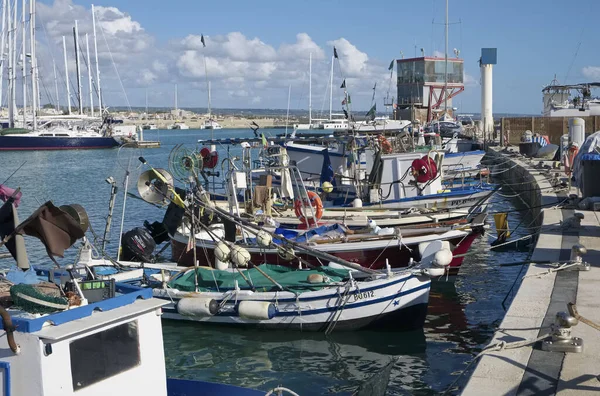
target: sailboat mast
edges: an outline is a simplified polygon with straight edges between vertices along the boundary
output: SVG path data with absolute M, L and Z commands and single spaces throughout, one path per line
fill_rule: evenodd
M 25 18 L 26 14 L 25 12 L 26 8 L 26 0 L 22 0 L 22 13 L 21 20 L 22 42 L 21 60 L 22 66 L 23 103 L 22 104 L 23 126 L 25 129 L 27 122 L 26 114 L 27 112 L 27 76 L 26 45 L 26 22 Z M 36 109 L 32 108 L 33 112 Z
M 99 108 L 100 117 L 102 114 L 102 101 L 100 81 L 100 75 L 98 59 L 97 39 L 96 34 L 96 20 L 95 16 L 94 5 L 92 4 L 92 12 L 93 34 L 94 46 L 96 70 L 96 79 Z
M 177 116 L 178 110 L 178 99 L 177 84 L 175 84 L 175 112 Z
M 16 56 L 17 50 L 17 11 L 18 5 L 16 0 L 15 0 L 13 8 L 12 37 L 12 51 L 11 56 L 13 60 L 12 65 L 12 81 L 11 102 L 11 106 L 13 109 L 13 117 L 12 122 L 14 128 L 14 113 L 17 109 L 16 100 L 16 74 L 17 60 Z
M 94 117 L 93 93 L 93 85 L 92 78 L 91 61 L 89 47 L 89 38 L 88 33 L 85 34 L 86 46 L 87 65 L 88 73 L 89 86 L 90 106 L 90 113 L 91 117 Z
M 68 62 L 66 46 L 66 41 L 65 36 L 62 36 L 63 42 L 64 64 L 65 62 L 65 77 L 67 94 L 68 114 L 71 115 L 72 113 L 71 105 L 70 88 L 69 83 Z
M 12 76 L 13 70 L 13 61 L 12 50 L 13 52 L 12 28 L 11 5 L 10 0 L 8 0 L 6 4 L 7 8 L 6 23 L 8 46 L 8 91 L 9 93 L 7 103 L 8 109 L 9 127 L 14 127 L 14 108 L 12 104 L 13 80 Z
M 75 27 L 73 28 L 74 40 L 75 51 L 76 57 L 76 63 L 77 85 L 77 96 L 79 107 L 79 114 L 81 115 L 83 114 L 82 91 L 82 87 L 80 69 L 80 63 L 78 45 L 78 23 L 76 19 L 75 23 Z
M 448 115 L 448 0 L 446 0 L 445 26 L 445 60 L 444 83 L 444 116 L 447 117 Z
M 31 57 L 30 61 L 31 63 L 32 97 L 32 119 L 33 129 L 36 129 L 37 125 L 37 112 L 39 109 L 41 100 L 39 94 L 39 78 L 37 66 L 36 48 L 35 29 L 36 17 L 35 19 L 36 0 L 30 0 L 30 53 Z
M 212 82 L 208 81 L 208 108 L 209 118 L 211 118 L 211 113 L 212 115 L 211 108 L 211 83 Z
M 2 29 L 0 41 L 0 77 L 4 75 L 4 67 L 5 65 L 4 58 L 6 42 L 6 33 L 8 24 L 6 22 L 6 12 L 7 0 L 2 0 Z M 2 107 L 3 91 L 3 78 L 0 78 L 0 108 Z
M 332 117 L 332 113 L 333 93 L 333 78 L 334 60 L 334 56 L 332 56 L 331 61 L 330 83 L 330 94 L 329 113 L 329 118 L 331 121 Z
M 309 128 L 312 128 L 312 53 L 310 53 L 309 56 Z
M 56 69 L 56 64 L 54 60 L 53 61 L 53 66 L 54 78 L 55 88 L 56 100 L 57 100 L 56 104 L 56 108 L 57 114 L 60 110 L 60 99 L 58 87 L 58 83 Z

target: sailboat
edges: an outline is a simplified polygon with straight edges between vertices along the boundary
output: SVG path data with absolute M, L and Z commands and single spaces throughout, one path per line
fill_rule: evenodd
M 184 122 L 180 121 L 177 119 L 174 123 L 169 126 L 168 129 L 174 129 L 185 130 L 189 129 L 189 125 L 188 127 Z M 179 118 L 178 99 L 178 95 L 177 84 L 175 84 L 175 110 L 174 108 L 175 117 Z
M 16 102 L 17 34 L 17 13 L 18 3 L 12 6 L 10 1 L 2 0 L 2 19 L 1 56 L 0 77 L 3 73 L 4 53 L 8 54 L 8 77 L 9 103 L 8 121 L 2 124 L 0 131 L 0 150 L 40 150 L 107 148 L 119 146 L 119 142 L 112 133 L 112 129 L 108 128 L 101 133 L 90 128 L 89 124 L 93 124 L 97 119 L 83 115 L 81 101 L 81 81 L 79 71 L 78 50 L 76 50 L 77 59 L 78 91 L 80 114 L 71 116 L 38 117 L 39 105 L 39 90 L 35 32 L 35 0 L 30 0 L 29 8 L 30 28 L 29 34 L 31 75 L 32 119 L 27 119 L 27 106 L 25 102 L 27 89 L 26 78 L 27 58 L 26 54 L 27 37 L 25 15 L 27 11 L 23 9 L 21 36 L 22 40 L 23 76 L 23 88 L 24 96 L 22 126 L 18 129 L 15 117 L 16 111 Z M 77 44 L 78 38 L 77 20 L 74 29 L 75 49 L 79 48 Z

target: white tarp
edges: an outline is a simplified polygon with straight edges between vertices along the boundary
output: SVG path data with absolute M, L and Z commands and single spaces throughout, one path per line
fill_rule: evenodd
M 583 169 L 580 165 L 580 159 L 583 154 L 597 152 L 595 153 L 600 153 L 600 131 L 597 131 L 586 138 L 586 139 L 582 146 L 579 150 L 577 155 L 574 160 L 573 169 L 574 185 L 582 189 Z

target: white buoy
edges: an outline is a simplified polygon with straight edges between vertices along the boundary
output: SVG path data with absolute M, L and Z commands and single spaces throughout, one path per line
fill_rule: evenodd
M 358 208 L 362 208 L 363 204 L 361 199 L 359 198 L 355 198 L 352 203 L 353 207 Z
M 245 249 L 239 246 L 233 246 L 231 249 L 230 258 L 233 263 L 239 267 L 246 267 L 251 258 L 250 253 Z
M 220 242 L 215 246 L 214 253 L 216 260 L 220 261 L 225 263 L 229 261 L 231 249 L 223 242 Z
M 295 251 L 291 248 L 280 247 L 278 250 L 278 254 L 283 260 L 287 261 L 291 261 L 296 257 L 295 255 Z
M 257 233 L 256 238 L 258 245 L 264 247 L 269 247 L 272 241 L 272 237 L 270 234 L 263 230 L 262 230 Z
M 321 284 L 325 282 L 324 276 L 320 274 L 309 274 L 307 278 L 307 282 L 311 284 Z
M 571 143 L 577 144 L 578 148 L 582 146 L 585 140 L 585 120 L 576 116 L 575 118 L 570 118 L 568 124 L 568 131 L 569 139 Z
M 259 320 L 268 320 L 273 318 L 276 314 L 276 309 L 273 303 L 262 301 L 240 301 L 238 308 L 238 313 L 240 317 L 244 319 Z
M 213 316 L 218 312 L 219 308 L 219 303 L 215 300 L 210 298 L 189 297 L 180 299 L 177 305 L 177 312 L 181 315 L 185 316 L 200 317 Z
M 228 262 L 224 262 L 220 260 L 217 258 L 215 258 L 215 268 L 222 271 L 226 270 L 229 268 L 229 264 Z
M 444 249 L 446 248 L 440 250 L 435 253 L 432 261 L 432 265 L 434 266 L 441 267 L 445 267 L 449 265 L 452 261 L 453 257 L 452 252 L 448 249 Z

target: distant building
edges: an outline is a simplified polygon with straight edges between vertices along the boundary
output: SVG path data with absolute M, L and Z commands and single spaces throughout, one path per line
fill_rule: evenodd
M 447 94 L 444 93 L 445 79 L 445 58 L 426 57 L 396 60 L 397 66 L 397 102 L 395 112 L 395 119 L 419 120 L 423 122 L 427 122 L 438 117 L 444 109 L 446 99 L 448 111 L 452 115 L 452 98 L 464 90 L 464 60 L 457 58 L 448 58 L 447 87 Z

